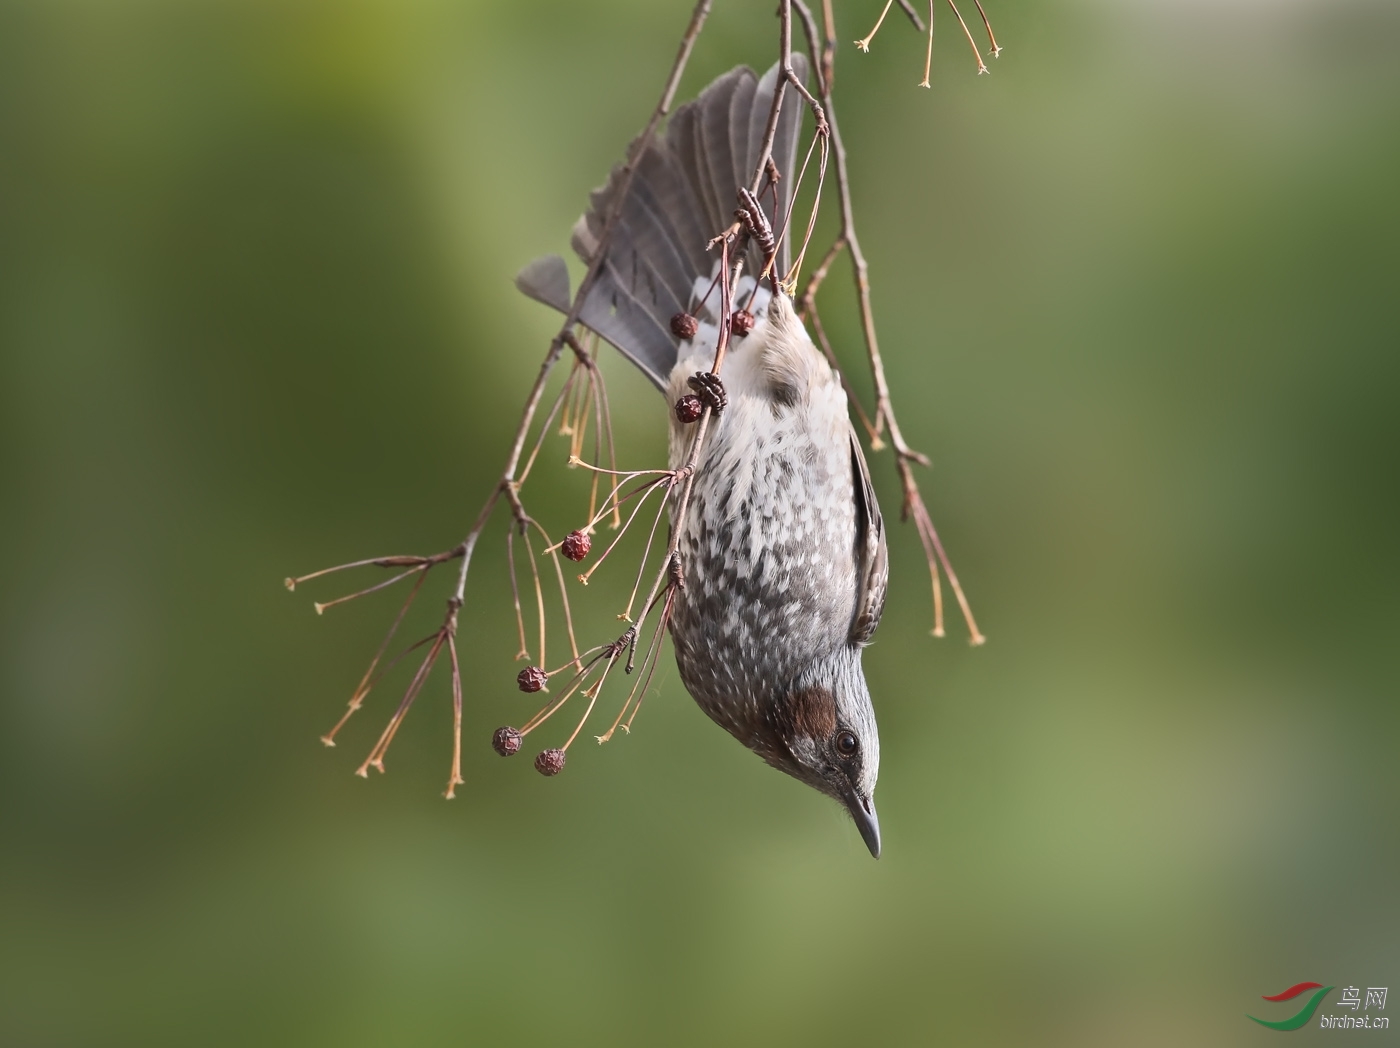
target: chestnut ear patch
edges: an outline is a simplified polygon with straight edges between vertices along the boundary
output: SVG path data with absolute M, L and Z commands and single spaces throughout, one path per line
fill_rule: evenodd
M 819 740 L 829 739 L 837 728 L 836 700 L 834 694 L 826 688 L 814 687 L 790 693 L 777 707 L 778 714 L 782 721 L 782 725 L 792 736 L 803 736 Z

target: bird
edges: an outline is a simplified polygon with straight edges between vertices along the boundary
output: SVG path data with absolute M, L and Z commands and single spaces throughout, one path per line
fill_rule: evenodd
M 873 856 L 879 858 L 882 840 L 874 800 L 880 760 L 879 732 L 861 658 L 882 616 L 889 574 L 885 528 L 865 457 L 851 421 L 842 380 L 813 342 L 781 283 L 761 280 L 765 263 L 782 275 L 789 265 L 787 237 L 774 248 L 751 241 L 733 305 L 745 305 L 752 319 L 735 325 L 715 389 L 706 389 L 724 314 L 719 261 L 708 247 L 745 201 L 762 209 L 761 223 L 779 229 L 789 209 L 803 106 L 789 103 L 781 109 L 770 152 L 779 178 L 756 197 L 744 195 L 757 170 L 781 68 L 777 64 L 761 77 L 742 65 L 722 75 L 675 112 L 637 158 L 630 183 L 625 165 L 616 166 L 573 229 L 572 247 L 585 264 L 601 263 L 578 319 L 621 352 L 674 404 L 693 389 L 705 395 L 714 413 L 695 465 L 688 508 L 679 521 L 673 500 L 671 517 L 680 577 L 669 628 L 681 681 L 704 713 L 767 763 L 841 803 Z M 569 276 L 558 255 L 532 261 L 516 278 L 521 292 L 561 312 L 570 311 Z M 671 469 L 680 469 L 689 458 L 694 429 L 671 411 L 669 442 Z M 806 58 L 794 53 L 790 68 L 805 81 Z M 605 237 L 606 220 L 615 205 L 618 219 Z

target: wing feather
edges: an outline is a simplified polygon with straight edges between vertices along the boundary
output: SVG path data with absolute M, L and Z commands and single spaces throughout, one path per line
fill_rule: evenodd
M 888 555 L 883 518 L 878 504 L 866 461 L 853 427 L 850 438 L 854 496 L 856 504 L 856 531 L 855 552 L 857 571 L 857 598 L 849 639 L 855 646 L 864 646 L 870 643 L 879 624 L 885 605 L 888 580 Z
M 718 77 L 694 100 L 677 108 L 664 131 L 648 144 L 621 205 L 605 263 L 584 304 L 579 319 L 614 345 L 663 390 L 677 356 L 677 340 L 668 327 L 671 315 L 693 306 L 695 281 L 709 278 L 717 255 L 706 251 L 707 242 L 732 222 L 739 188 L 751 180 L 779 76 L 776 65 L 761 78 L 742 66 Z M 795 154 L 804 106 L 790 95 L 783 106 L 773 145 L 773 157 L 782 175 L 775 208 L 768 193 L 763 206 L 778 230 L 795 177 Z M 573 248 L 585 263 L 593 263 L 600 248 L 606 217 L 627 178 L 625 165 L 617 165 L 606 183 L 591 194 L 589 208 L 574 225 Z M 553 261 L 532 263 L 519 277 L 518 286 L 529 296 L 567 313 L 567 271 Z M 804 56 L 793 55 L 794 72 L 805 80 L 808 67 Z M 748 258 L 751 273 L 763 262 L 754 246 Z M 787 240 L 780 249 L 780 269 L 786 265 Z

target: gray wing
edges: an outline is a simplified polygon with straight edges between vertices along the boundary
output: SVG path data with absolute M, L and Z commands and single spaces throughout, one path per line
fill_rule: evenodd
M 750 184 L 757 163 L 779 74 L 776 64 L 761 80 L 747 67 L 739 67 L 713 81 L 696 99 L 676 109 L 663 134 L 656 135 L 642 157 L 623 203 L 598 276 L 583 305 L 579 320 L 615 346 L 663 390 L 677 357 L 678 341 L 669 328 L 671 315 L 691 309 L 695 279 L 710 276 L 717 255 L 705 251 L 709 240 L 732 224 L 738 188 Z M 781 176 L 776 195 L 763 193 L 763 207 L 776 231 L 781 230 L 796 172 L 796 149 L 804 106 L 794 92 L 787 93 L 771 153 Z M 581 260 L 591 265 L 598 252 L 607 214 L 624 180 L 624 164 L 614 168 L 606 185 L 591 193 L 590 206 L 574 227 L 572 245 Z M 561 259 L 533 261 L 517 278 L 517 287 L 529 296 L 559 309 Z M 793 69 L 804 82 L 808 71 L 804 55 L 792 56 Z M 757 272 L 763 261 L 755 247 L 748 260 L 749 272 Z M 788 268 L 787 240 L 780 247 L 778 267 Z
M 857 597 L 849 639 L 855 646 L 864 646 L 870 643 L 878 626 L 884 609 L 888 579 L 888 555 L 883 521 L 865 458 L 858 439 L 852 427 L 850 438 L 854 494 L 856 505 L 856 540 L 855 544 Z

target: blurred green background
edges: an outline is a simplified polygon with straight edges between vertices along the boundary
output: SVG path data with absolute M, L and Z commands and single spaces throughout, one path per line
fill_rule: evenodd
M 387 777 L 354 778 L 396 697 L 383 689 L 328 751 L 316 739 L 335 721 L 397 604 L 386 595 L 314 616 L 352 578 L 285 592 L 282 577 L 374 553 L 432 552 L 457 542 L 492 481 L 554 320 L 510 287 L 524 261 L 566 247 L 570 224 L 654 104 L 689 7 L 652 0 L 530 4 L 421 0 L 126 2 L 8 0 L 0 5 L 0 473 L 4 559 L 0 725 L 0 1043 L 7 1045 L 638 1044 L 1263 1045 L 1280 1036 L 1243 1018 L 1292 1014 L 1258 998 L 1301 980 L 1400 989 L 1400 714 L 1400 460 L 1396 311 L 1400 274 L 1400 7 L 1347 0 L 986 4 L 1006 53 L 983 78 L 946 11 L 940 16 L 934 91 L 918 91 L 923 42 L 894 12 L 867 56 L 842 43 L 837 91 L 888 369 L 910 442 L 934 454 L 930 506 L 991 643 L 930 639 L 927 581 L 913 530 L 893 530 L 891 605 L 867 663 L 884 737 L 879 801 L 887 853 L 875 864 L 837 808 L 766 768 L 707 721 L 679 686 L 668 654 L 632 737 L 576 748 L 556 781 L 489 752 L 490 729 L 522 720 L 500 520 L 481 545 L 465 608 L 467 786 L 445 804 L 451 707 L 438 673 L 390 750 Z M 720 0 L 682 94 L 735 64 L 772 61 L 772 3 Z M 609 383 L 625 462 L 661 458 L 664 404 L 613 357 Z M 531 504 L 556 534 L 578 523 L 585 488 L 556 440 Z M 592 644 L 613 630 L 627 571 L 616 570 L 581 594 L 580 633 Z M 829 330 L 858 365 L 858 332 L 843 268 L 824 298 Z M 840 40 L 864 34 L 880 4 L 837 2 Z M 890 461 L 873 462 L 888 514 L 899 504 Z M 449 582 L 442 576 L 412 630 L 430 630 Z

